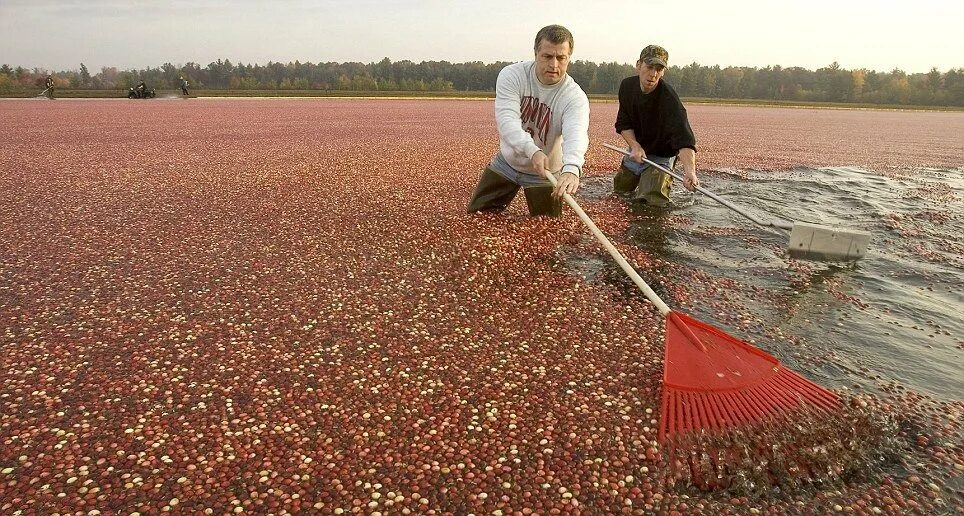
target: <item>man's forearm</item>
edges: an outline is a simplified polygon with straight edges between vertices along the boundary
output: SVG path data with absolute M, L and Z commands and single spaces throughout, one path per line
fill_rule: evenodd
M 687 147 L 680 150 L 679 155 L 680 160 L 683 166 L 684 172 L 690 172 L 695 173 L 696 169 L 695 160 L 695 151 L 692 149 Z
M 631 149 L 636 147 L 640 145 L 636 139 L 634 130 L 630 129 L 627 129 L 620 132 L 620 134 L 623 138 L 625 142 L 629 145 Z

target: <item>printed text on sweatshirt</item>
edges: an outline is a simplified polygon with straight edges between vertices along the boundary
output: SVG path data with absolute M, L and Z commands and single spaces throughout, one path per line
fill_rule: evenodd
M 496 87 L 495 113 L 500 139 L 500 151 L 504 159 L 518 172 L 534 174 L 530 158 L 540 150 L 549 155 L 552 151 L 558 138 L 562 137 L 561 162 L 563 171 L 580 175 L 585 159 L 585 153 L 588 148 L 589 104 L 587 96 L 575 81 L 567 74 L 559 83 L 549 86 L 541 84 L 536 76 L 534 61 L 510 64 L 500 72 Z

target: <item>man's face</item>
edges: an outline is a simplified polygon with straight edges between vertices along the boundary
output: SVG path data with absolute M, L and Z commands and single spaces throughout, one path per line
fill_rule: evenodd
M 555 44 L 543 39 L 536 50 L 535 55 L 537 78 L 543 84 L 549 86 L 559 83 L 565 75 L 568 67 L 571 51 L 568 40 L 560 44 Z
M 663 76 L 665 72 L 665 67 L 658 65 L 650 65 L 642 61 L 638 61 L 636 67 L 639 75 L 640 85 L 643 92 L 649 94 L 657 87 L 659 81 Z

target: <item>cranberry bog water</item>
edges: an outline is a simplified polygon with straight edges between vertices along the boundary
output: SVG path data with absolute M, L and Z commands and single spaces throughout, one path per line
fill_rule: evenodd
M 816 483 L 774 485 L 752 475 L 708 486 L 670 475 L 656 435 L 662 367 L 662 319 L 607 257 L 571 212 L 556 220 L 527 218 L 521 197 L 503 214 L 466 215 L 464 204 L 498 145 L 491 100 L 191 100 L 0 101 L 0 512 L 5 514 L 192 513 L 552 513 L 768 513 L 844 511 L 858 514 L 961 511 L 964 472 L 961 296 L 964 172 L 964 114 L 691 105 L 688 112 L 700 145 L 698 163 L 704 185 L 739 203 L 822 223 L 839 223 L 873 232 L 868 257 L 852 265 L 797 261 L 784 256 L 782 241 L 704 198 L 677 190 L 670 210 L 652 213 L 610 195 L 617 157 L 600 143 L 619 143 L 613 131 L 615 104 L 593 103 L 590 149 L 579 203 L 666 301 L 757 345 L 809 379 L 837 391 L 858 414 L 849 435 L 864 460 L 834 465 Z M 780 436 L 761 433 L 743 439 L 771 442 Z

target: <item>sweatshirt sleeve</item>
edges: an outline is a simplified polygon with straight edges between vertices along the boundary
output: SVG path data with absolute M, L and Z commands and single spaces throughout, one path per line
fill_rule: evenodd
M 541 149 L 536 144 L 531 136 L 522 128 L 521 112 L 522 84 L 526 79 L 519 71 L 524 72 L 525 68 L 508 65 L 499 74 L 496 87 L 495 114 L 500 140 L 518 154 L 530 158 Z
M 585 155 L 589 145 L 589 137 L 588 133 L 589 127 L 590 111 L 588 99 L 581 89 L 575 87 L 575 94 L 563 114 L 562 127 L 563 144 L 562 149 L 562 172 L 570 172 L 580 177 L 585 160 Z

